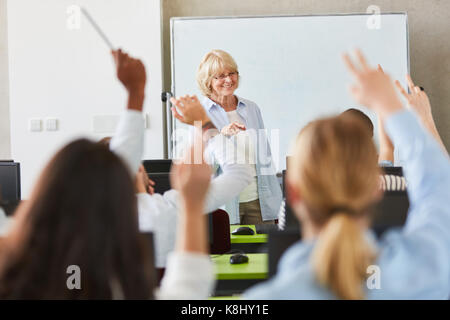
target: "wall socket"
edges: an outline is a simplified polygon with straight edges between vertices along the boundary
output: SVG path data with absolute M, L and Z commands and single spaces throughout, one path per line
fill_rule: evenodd
M 30 132 L 41 132 L 42 130 L 42 120 L 37 118 L 31 118 L 33 119 L 29 119 L 28 126 Z
M 57 131 L 58 129 L 58 120 L 55 118 L 47 118 L 45 121 L 45 126 L 47 131 Z

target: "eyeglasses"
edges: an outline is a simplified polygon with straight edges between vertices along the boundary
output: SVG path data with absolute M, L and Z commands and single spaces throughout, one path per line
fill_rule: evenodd
M 217 75 L 219 76 L 214 76 L 213 78 L 217 80 L 224 80 L 228 77 L 233 78 L 237 76 L 238 74 L 238 72 L 230 72 L 232 73 Z

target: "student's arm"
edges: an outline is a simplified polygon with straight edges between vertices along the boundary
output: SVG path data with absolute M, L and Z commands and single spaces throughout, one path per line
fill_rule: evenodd
M 388 164 L 393 164 L 394 162 L 394 146 L 391 141 L 384 128 L 384 124 L 381 118 L 382 117 L 378 117 L 378 131 L 380 148 L 379 149 L 379 155 L 378 162 L 381 164 L 390 163 Z
M 450 163 L 446 153 L 444 153 L 436 140 L 422 127 L 413 113 L 404 109 L 396 94 L 394 86 L 389 76 L 369 67 L 366 63 L 361 53 L 358 52 L 359 67 L 355 66 L 348 56 L 344 57 L 348 68 L 354 76 L 356 83 L 351 89 L 353 97 L 359 102 L 374 110 L 385 119 L 386 130 L 405 162 L 404 169 L 405 177 L 409 184 L 408 189 L 410 208 L 407 221 L 402 233 L 397 237 L 388 238 L 383 245 L 384 249 L 377 258 L 383 273 L 384 285 L 394 298 L 448 298 L 449 288 L 450 261 L 449 257 L 450 247 L 450 207 L 447 202 L 450 197 Z M 413 278 L 421 281 L 410 282 Z
M 408 102 L 408 107 L 416 112 L 425 128 L 430 132 L 433 137 L 437 140 L 444 152 L 448 153 L 436 127 L 432 114 L 431 105 L 427 94 L 414 84 L 410 76 L 411 75 L 406 75 L 407 81 L 410 92 L 409 95 L 403 88 L 398 80 L 394 81 L 398 89 Z
M 394 161 L 394 147 L 389 137 L 386 133 L 384 126 L 383 120 L 381 116 L 378 116 L 378 131 L 380 148 L 379 149 L 379 154 L 378 163 L 382 165 L 393 165 Z M 378 66 L 378 70 L 384 73 L 384 71 L 379 63 Z
M 111 141 L 110 148 L 122 158 L 128 167 L 133 178 L 137 172 L 140 165 L 143 150 L 144 128 L 144 121 L 141 112 L 143 107 L 146 78 L 145 68 L 141 61 L 130 57 L 120 50 L 112 52 L 116 67 L 117 77 L 124 86 L 128 94 L 127 108 L 125 113 L 121 117 L 116 132 Z
M 206 299 L 212 291 L 214 280 L 213 267 L 208 255 L 207 232 L 205 210 L 205 200 L 211 177 L 211 171 L 209 166 L 203 159 L 203 150 L 193 146 L 183 162 L 173 164 L 170 184 L 180 193 L 180 214 L 177 228 L 176 251 L 169 256 L 168 263 L 158 296 L 161 299 Z M 201 144 L 201 132 L 199 138 L 194 140 L 196 145 Z M 197 156 L 194 152 L 200 152 Z

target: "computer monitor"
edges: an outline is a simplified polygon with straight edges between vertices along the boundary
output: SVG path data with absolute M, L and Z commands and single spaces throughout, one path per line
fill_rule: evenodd
M 153 159 L 151 160 L 143 160 L 143 165 L 147 173 L 166 173 L 170 172 L 172 164 L 172 160 L 170 159 Z
M 381 167 L 384 172 L 384 174 L 399 176 L 403 176 L 403 168 L 401 167 L 397 167 L 391 166 L 393 167 L 387 166 L 383 166 Z
M 20 201 L 21 197 L 20 172 L 20 163 L 9 161 L 0 161 L 0 200 L 8 202 Z
M 376 205 L 372 223 L 372 228 L 379 238 L 382 234 L 386 231 L 393 228 L 400 227 L 404 225 L 406 221 L 409 208 L 409 199 L 406 191 L 385 191 L 383 197 L 380 202 Z
M 281 257 L 288 248 L 293 244 L 301 239 L 300 230 L 294 230 L 290 230 L 282 231 L 273 231 L 269 232 L 268 237 L 268 262 L 269 260 L 268 277 L 270 278 L 276 274 L 277 270 L 278 263 Z
M 148 177 L 155 182 L 155 186 L 153 186 L 155 193 L 163 194 L 167 191 L 171 189 L 170 178 L 170 173 L 166 172 L 168 173 L 150 173 L 149 172 Z

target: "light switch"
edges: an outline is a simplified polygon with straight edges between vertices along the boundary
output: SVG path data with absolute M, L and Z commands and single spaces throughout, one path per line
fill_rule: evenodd
M 41 119 L 33 118 L 34 119 L 29 119 L 29 131 L 34 132 L 38 132 L 42 131 L 42 121 Z
M 57 131 L 58 129 L 58 120 L 55 118 L 47 118 L 46 121 L 45 126 L 46 124 L 46 130 L 49 131 Z

